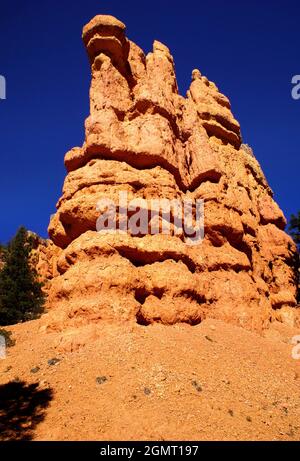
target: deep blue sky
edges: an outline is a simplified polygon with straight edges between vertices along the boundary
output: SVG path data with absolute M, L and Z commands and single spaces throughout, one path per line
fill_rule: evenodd
M 127 35 L 147 52 L 151 50 L 153 40 L 158 39 L 170 48 L 175 60 L 180 93 L 185 93 L 189 85 L 192 70 L 197 67 L 230 98 L 234 114 L 241 124 L 244 142 L 251 145 L 275 193 L 275 197 L 287 216 L 300 209 L 299 190 L 300 155 L 300 100 L 296 101 L 291 98 L 291 76 L 300 73 L 300 1 L 250 1 L 216 0 L 212 2 L 197 0 L 173 1 L 103 0 L 22 1 L 1 2 L 0 15 L 0 74 L 7 79 L 7 101 L 0 100 L 1 206 L 0 241 L 6 242 L 21 224 L 43 236 L 47 236 L 47 227 L 50 214 L 54 212 L 65 174 L 63 158 L 66 151 L 83 142 L 83 124 L 89 110 L 88 94 L 90 79 L 89 63 L 81 39 L 81 27 L 97 14 L 112 14 L 127 24 Z

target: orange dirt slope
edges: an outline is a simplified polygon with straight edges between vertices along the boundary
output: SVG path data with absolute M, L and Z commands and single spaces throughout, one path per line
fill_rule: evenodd
M 8 357 L 0 362 L 0 439 L 71 440 L 300 440 L 300 362 L 291 358 L 292 346 L 290 340 L 297 331 L 275 323 L 265 337 L 216 320 L 206 320 L 196 326 L 181 324 L 170 326 L 155 324 L 146 327 L 132 324 L 102 324 L 89 325 L 79 330 L 45 333 L 41 327 L 42 319 L 10 327 L 17 344 L 8 349 Z

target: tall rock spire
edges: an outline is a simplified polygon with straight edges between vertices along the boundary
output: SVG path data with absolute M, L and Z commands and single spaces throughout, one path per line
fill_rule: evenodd
M 146 324 L 157 322 L 168 324 L 184 322 L 194 325 L 206 317 L 220 318 L 256 330 L 264 329 L 272 319 L 294 322 L 296 309 L 294 275 L 291 267 L 295 248 L 291 239 L 284 231 L 285 218 L 272 197 L 272 192 L 250 148 L 242 144 L 239 124 L 232 114 L 229 100 L 198 70 L 193 71 L 191 84 L 186 97 L 179 95 L 172 55 L 167 47 L 158 41 L 154 42 L 152 52 L 147 55 L 125 36 L 125 24 L 110 16 L 96 16 L 83 28 L 83 39 L 91 63 L 90 114 L 85 123 L 85 140 L 82 147 L 75 147 L 65 155 L 65 164 L 68 172 L 56 213 L 49 224 L 49 234 L 54 243 L 63 249 L 57 265 L 61 275 L 53 280 L 50 296 L 56 326 L 61 329 L 66 324 L 78 325 L 84 322 L 105 320 L 130 321 Z M 146 233 L 136 236 L 129 233 L 105 234 L 96 232 L 96 223 L 99 216 L 98 201 L 108 197 L 115 201 L 120 191 L 126 191 L 129 199 L 204 199 L 205 236 L 201 245 L 187 246 L 184 233 L 178 235 L 173 225 L 171 235 Z

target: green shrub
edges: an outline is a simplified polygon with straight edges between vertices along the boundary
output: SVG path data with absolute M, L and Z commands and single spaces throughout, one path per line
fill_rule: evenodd
M 30 265 L 29 259 L 31 248 L 31 241 L 25 228 L 21 227 L 2 253 L 2 257 L 4 265 L 0 273 L 0 325 L 4 326 L 37 318 L 42 312 L 45 299 L 45 296 L 42 290 L 42 284 L 37 279 L 37 275 Z
M 6 346 L 7 347 L 11 347 L 15 345 L 15 340 L 11 338 L 12 334 L 11 332 L 6 330 L 2 328 L 0 328 L 0 336 L 3 336 L 5 338 Z

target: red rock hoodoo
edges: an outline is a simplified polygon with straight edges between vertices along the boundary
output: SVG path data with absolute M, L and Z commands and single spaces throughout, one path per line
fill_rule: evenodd
M 145 325 L 157 322 L 168 324 L 184 322 L 194 325 L 207 317 L 222 319 L 251 329 L 262 330 L 274 319 L 292 323 L 296 320 L 295 282 L 291 266 L 295 248 L 291 239 L 284 231 L 286 220 L 272 197 L 272 192 L 258 163 L 249 147 L 242 144 L 239 124 L 232 114 L 229 100 L 198 70 L 193 71 L 191 84 L 186 97 L 179 95 L 172 56 L 168 48 L 156 40 L 152 51 L 146 55 L 138 46 L 126 38 L 124 24 L 110 16 L 96 16 L 83 28 L 83 38 L 91 64 L 90 114 L 85 123 L 85 141 L 82 147 L 75 147 L 65 155 L 65 164 L 68 172 L 56 213 L 50 222 L 49 231 L 52 242 L 63 250 L 57 261 L 59 275 L 52 280 L 49 301 L 54 313 L 53 322 L 61 329 L 66 324 L 74 326 L 99 320 L 134 321 Z M 159 199 L 204 199 L 205 235 L 202 244 L 191 246 L 186 244 L 183 235 L 157 235 L 103 234 L 96 232 L 96 222 L 99 214 L 95 206 L 100 198 L 116 199 L 120 191 L 127 191 L 128 198 Z

